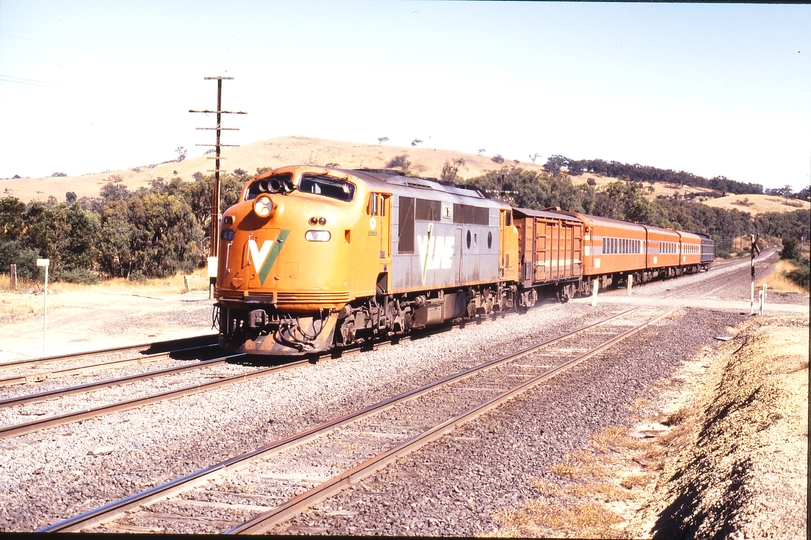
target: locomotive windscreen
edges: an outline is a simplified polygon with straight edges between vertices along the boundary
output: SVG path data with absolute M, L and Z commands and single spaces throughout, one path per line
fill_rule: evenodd
M 302 176 L 298 190 L 303 192 L 316 194 L 346 202 L 352 201 L 355 193 L 355 187 L 352 183 L 326 175 L 310 174 L 304 174 Z

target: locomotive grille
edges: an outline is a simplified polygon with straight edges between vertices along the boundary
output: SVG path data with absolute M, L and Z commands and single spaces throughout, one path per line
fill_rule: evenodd
M 350 299 L 349 291 L 339 291 L 337 292 L 277 292 L 277 303 L 323 303 L 327 304 L 342 303 L 347 303 Z
M 243 291 L 233 290 L 228 290 L 216 288 L 218 289 L 215 292 L 215 296 L 219 298 L 226 299 L 242 299 L 244 295 Z

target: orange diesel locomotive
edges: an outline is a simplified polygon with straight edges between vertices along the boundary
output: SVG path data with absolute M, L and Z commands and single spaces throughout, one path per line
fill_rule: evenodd
M 512 307 L 517 273 L 517 233 L 511 222 L 512 213 L 509 205 L 484 198 L 478 191 L 443 185 L 433 181 L 370 171 L 350 171 L 307 166 L 280 167 L 251 181 L 244 187 L 240 201 L 223 213 L 215 299 L 219 310 L 220 344 L 228 350 L 271 355 L 299 355 L 364 341 L 381 334 L 390 335 L 456 318 L 485 314 Z
M 220 345 L 229 351 L 275 355 L 302 355 L 397 334 L 454 319 L 469 318 L 534 305 L 543 289 L 554 289 L 562 301 L 589 290 L 594 279 L 604 287 L 633 275 L 639 281 L 707 269 L 715 254 L 712 238 L 554 209 L 540 211 L 512 208 L 508 204 L 485 198 L 480 192 L 387 171 L 333 169 L 313 166 L 289 166 L 260 175 L 244 185 L 240 200 L 223 214 L 215 295 Z

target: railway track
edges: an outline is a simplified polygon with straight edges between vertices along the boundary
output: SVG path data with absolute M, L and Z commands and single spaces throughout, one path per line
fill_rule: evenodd
M 151 363 L 170 356 L 195 351 L 199 351 L 216 346 L 217 336 L 214 334 L 176 340 L 104 349 L 93 351 L 0 363 L 0 378 L 0 387 L 17 385 L 77 375 L 92 373 L 107 369 L 124 367 L 129 365 Z
M 670 295 L 670 306 L 644 305 L 630 309 L 575 331 L 463 371 L 204 469 L 41 530 L 45 532 L 65 531 L 152 532 L 208 533 L 212 532 L 261 533 L 317 502 L 384 467 L 397 458 L 413 451 L 524 392 L 601 353 L 678 309 L 678 295 L 691 300 L 700 294 L 696 289 L 708 287 L 706 282 L 680 289 Z M 706 295 L 725 286 L 729 278 L 723 275 L 710 280 L 716 284 Z

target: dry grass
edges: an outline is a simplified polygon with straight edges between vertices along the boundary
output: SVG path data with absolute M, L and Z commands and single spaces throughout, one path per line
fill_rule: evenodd
M 104 292 L 127 293 L 146 295 L 155 295 L 180 294 L 190 291 L 207 290 L 209 283 L 206 269 L 201 269 L 188 276 L 180 274 L 168 278 L 139 281 L 129 281 L 123 278 L 106 280 L 98 284 L 92 285 L 61 282 L 49 283 L 48 310 L 69 304 L 73 294 L 89 292 Z M 43 280 L 18 280 L 17 290 L 11 290 L 9 275 L 0 275 L 0 321 L 7 322 L 33 316 L 41 316 L 45 308 L 43 293 L 44 284 Z
M 600 433 L 591 438 L 591 443 L 593 448 L 600 452 L 615 452 L 625 450 L 636 450 L 644 447 L 645 443 L 630 436 L 628 428 L 623 426 L 615 426 L 604 430 Z
M 253 175 L 258 167 L 278 167 L 295 164 L 325 165 L 336 162 L 341 168 L 384 168 L 394 157 L 405 155 L 411 170 L 424 176 L 440 178 L 444 162 L 464 158 L 466 164 L 459 172 L 465 179 L 479 176 L 490 170 L 499 170 L 504 165 L 516 165 L 509 155 L 504 164 L 497 164 L 491 160 L 492 155 L 478 155 L 427 147 L 403 147 L 328 140 L 297 136 L 289 136 L 242 144 L 238 147 L 223 149 L 223 155 L 229 171 L 242 169 Z M 178 178 L 192 183 L 194 173 L 207 171 L 211 166 L 207 156 L 198 156 L 179 162 L 169 162 L 150 167 L 144 166 L 126 170 L 53 178 L 3 180 L 4 190 L 0 197 L 13 196 L 25 202 L 33 200 L 45 201 L 51 195 L 63 202 L 67 191 L 75 192 L 79 198 L 97 196 L 101 187 L 112 180 L 132 190 L 148 186 L 151 178 Z M 543 165 L 521 162 L 517 166 L 531 170 L 541 170 Z
M 533 537 L 551 537 L 621 538 L 625 536 L 615 526 L 622 522 L 622 518 L 607 509 L 601 504 L 588 502 L 575 504 L 569 507 L 562 507 L 555 503 L 537 500 L 529 502 L 519 510 L 507 510 L 496 517 L 505 525 L 492 536 Z
M 791 271 L 797 269 L 796 265 L 790 261 L 786 260 L 780 260 L 774 268 L 771 273 L 756 282 L 756 288 L 761 289 L 763 284 L 766 284 L 768 289 L 785 292 L 793 292 L 804 293 L 808 292 L 785 276 Z
M 97 291 L 136 292 L 144 294 L 177 294 L 194 290 L 205 290 L 208 286 L 207 269 L 196 270 L 193 274 L 186 276 L 179 274 L 166 278 L 149 279 L 142 281 L 128 280 L 124 278 L 109 279 L 93 285 L 63 282 L 49 282 L 49 292 L 85 292 L 91 290 Z M 43 280 L 18 280 L 17 292 L 22 294 L 41 293 L 44 286 Z M 0 274 L 0 292 L 11 292 L 10 277 L 5 274 Z
M 740 211 L 756 215 L 769 212 L 792 212 L 801 209 L 807 209 L 811 208 L 811 202 L 794 199 L 783 199 L 777 198 L 772 195 L 762 195 L 749 194 L 745 195 L 734 195 L 723 197 L 709 199 L 701 202 L 709 207 L 722 208 L 728 210 L 736 209 Z

